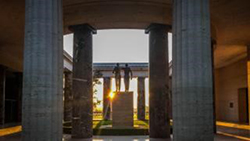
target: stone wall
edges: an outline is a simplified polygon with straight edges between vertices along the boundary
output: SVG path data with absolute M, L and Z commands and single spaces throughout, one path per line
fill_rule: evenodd
M 238 98 L 238 89 L 243 88 L 247 88 L 247 65 L 246 67 L 247 62 L 246 58 L 237 62 L 222 68 L 216 70 L 215 75 L 215 83 L 216 103 L 216 119 L 220 121 L 237 122 L 239 121 Z

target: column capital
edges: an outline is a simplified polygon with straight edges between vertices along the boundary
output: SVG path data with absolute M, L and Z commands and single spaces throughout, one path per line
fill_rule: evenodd
M 153 30 L 165 30 L 167 32 L 171 30 L 172 28 L 172 26 L 170 25 L 161 24 L 157 23 L 153 23 L 151 24 L 146 28 L 145 33 L 147 34 L 151 32 Z
M 77 25 L 72 25 L 68 27 L 70 31 L 74 32 L 76 31 L 85 32 L 83 31 L 88 31 L 92 33 L 93 34 L 97 34 L 97 32 L 95 28 L 89 24 L 79 24 Z

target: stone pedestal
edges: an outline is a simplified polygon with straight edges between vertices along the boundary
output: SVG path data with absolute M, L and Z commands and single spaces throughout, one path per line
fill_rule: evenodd
M 114 98 L 112 102 L 112 118 L 113 128 L 133 128 L 133 92 L 118 92 Z

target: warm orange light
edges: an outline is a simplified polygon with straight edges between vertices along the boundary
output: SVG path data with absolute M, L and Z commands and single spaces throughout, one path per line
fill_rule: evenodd
M 250 141 L 250 138 L 236 135 L 232 134 L 225 133 L 218 131 L 217 134 L 221 134 L 222 135 L 231 137 L 244 140 L 249 141 Z
M 115 92 L 110 92 L 109 97 L 111 100 L 115 97 Z

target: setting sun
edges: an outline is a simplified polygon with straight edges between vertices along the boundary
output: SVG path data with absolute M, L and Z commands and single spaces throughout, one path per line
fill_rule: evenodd
M 109 97 L 111 100 L 115 97 L 116 93 L 114 92 L 110 92 Z

